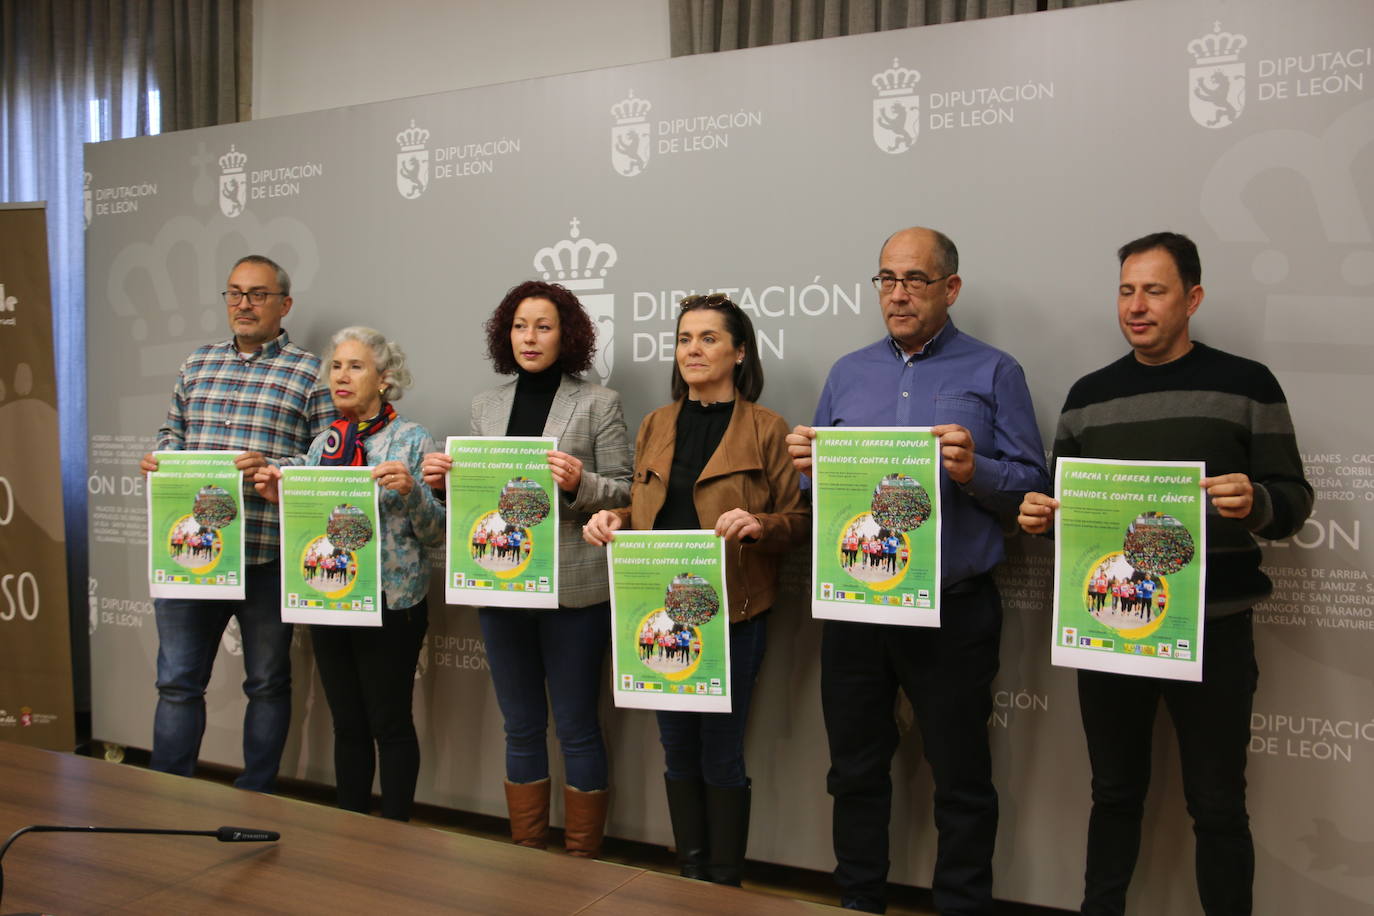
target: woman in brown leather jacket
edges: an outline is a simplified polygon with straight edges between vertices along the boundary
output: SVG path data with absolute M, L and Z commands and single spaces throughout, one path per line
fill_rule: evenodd
M 789 427 L 779 415 L 755 403 L 764 383 L 754 330 L 748 316 L 726 296 L 717 295 L 684 298 L 679 316 L 671 403 L 648 414 L 638 430 L 630 507 L 596 513 L 584 527 L 584 538 L 592 544 L 608 544 L 616 529 L 712 529 L 726 540 L 726 585 L 729 605 L 732 709 L 730 713 L 657 712 L 665 755 L 665 784 L 682 875 L 738 886 L 748 835 L 750 788 L 742 752 L 751 691 L 764 655 L 767 613 L 775 601 L 781 556 L 807 538 L 810 519 L 785 442 Z

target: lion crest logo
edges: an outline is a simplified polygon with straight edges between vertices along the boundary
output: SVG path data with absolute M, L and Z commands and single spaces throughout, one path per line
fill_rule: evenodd
M 1219 129 L 1232 125 L 1241 115 L 1245 106 L 1246 66 L 1238 57 L 1248 42 L 1245 36 L 1222 31 L 1220 22 L 1215 22 L 1212 32 L 1189 42 L 1187 48 L 1194 58 L 1194 66 L 1189 69 L 1188 92 L 1190 112 L 1196 123 L 1208 129 Z
M 917 70 L 901 67 L 899 59 L 894 58 L 891 67 L 874 75 L 871 81 L 879 96 L 872 101 L 872 134 L 875 145 L 883 152 L 894 155 L 906 152 L 914 146 L 919 135 L 920 121 L 920 100 L 915 88 L 921 77 Z

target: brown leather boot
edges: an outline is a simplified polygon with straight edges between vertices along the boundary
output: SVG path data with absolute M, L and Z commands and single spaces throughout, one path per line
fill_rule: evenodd
M 593 858 L 600 852 L 606 823 L 609 795 L 608 790 L 581 791 L 570 786 L 564 786 L 565 817 L 565 849 L 571 856 Z
M 531 783 L 514 783 L 505 780 L 505 789 L 513 841 L 518 845 L 544 850 L 547 846 L 549 831 L 550 779 L 545 778 Z

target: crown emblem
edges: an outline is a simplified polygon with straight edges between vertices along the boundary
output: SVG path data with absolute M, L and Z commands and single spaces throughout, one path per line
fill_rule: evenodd
M 1216 21 L 1212 32 L 1189 42 L 1187 48 L 1194 57 L 1196 65 L 1208 65 L 1235 62 L 1238 58 L 1239 52 L 1245 48 L 1248 42 L 1244 35 L 1222 31 L 1220 22 Z
M 561 281 L 568 289 L 603 289 L 607 270 L 615 265 L 618 256 L 615 248 L 608 243 L 598 243 L 590 239 L 581 237 L 579 219 L 575 217 L 570 222 L 570 237 L 551 246 L 539 249 L 533 260 L 533 267 L 541 273 L 543 279 Z
M 411 119 L 409 128 L 401 131 L 396 136 L 396 141 L 403 152 L 411 152 L 423 149 L 430 136 L 430 132 L 426 129 L 417 127 L 415 121 Z
M 227 173 L 242 172 L 246 164 L 248 158 L 246 154 L 237 151 L 235 146 L 231 144 L 231 150 L 227 153 L 219 158 L 218 162 L 222 171 Z
M 611 106 L 610 111 L 618 124 L 642 122 L 648 114 L 652 107 L 652 103 L 645 99 L 635 97 L 632 89 L 627 98 Z
M 906 95 L 912 93 L 921 77 L 917 70 L 901 67 L 899 59 L 894 58 L 892 67 L 873 76 L 872 83 L 878 91 L 879 96 Z

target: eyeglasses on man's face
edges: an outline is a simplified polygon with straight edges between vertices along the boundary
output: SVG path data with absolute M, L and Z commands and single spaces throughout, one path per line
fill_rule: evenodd
M 883 295 L 890 295 L 900 283 L 908 295 L 918 295 L 924 292 L 927 287 L 948 278 L 953 274 L 948 274 L 933 278 L 919 277 L 900 277 L 880 275 L 872 277 L 871 281 L 877 290 Z
M 259 307 L 265 305 L 271 296 L 284 296 L 284 293 L 259 290 L 242 291 L 238 290 L 225 290 L 221 294 L 226 304 L 230 307 L 236 307 L 246 298 L 252 306 Z

